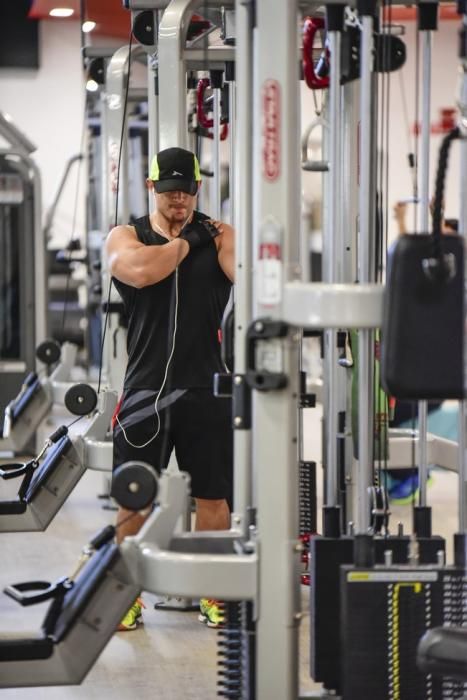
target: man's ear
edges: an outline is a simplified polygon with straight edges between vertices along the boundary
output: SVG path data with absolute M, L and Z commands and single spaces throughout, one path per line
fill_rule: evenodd
M 145 182 L 146 182 L 146 187 L 150 192 L 152 189 L 155 193 L 154 186 L 154 181 L 149 178 L 147 178 Z

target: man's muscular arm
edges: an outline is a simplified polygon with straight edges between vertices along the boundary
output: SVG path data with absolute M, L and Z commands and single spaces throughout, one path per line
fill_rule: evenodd
M 229 225 L 221 222 L 213 221 L 214 224 L 221 234 L 216 239 L 218 242 L 218 257 L 219 263 L 224 273 L 231 281 L 233 284 L 235 276 L 235 230 Z
M 135 230 L 132 226 L 116 226 L 109 234 L 106 241 L 106 250 L 109 262 L 109 266 L 112 276 L 124 283 L 134 287 L 140 288 L 154 284 L 169 276 L 188 254 L 190 249 L 188 242 L 180 238 L 163 245 L 145 245 L 138 240 Z

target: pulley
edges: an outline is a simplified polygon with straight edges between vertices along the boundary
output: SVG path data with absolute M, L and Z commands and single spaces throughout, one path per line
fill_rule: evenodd
M 90 414 L 96 408 L 97 402 L 97 395 L 94 389 L 86 383 L 80 383 L 70 387 L 65 394 L 64 401 L 66 407 L 73 415 L 82 416 Z
M 114 471 L 112 481 L 111 495 L 122 508 L 133 511 L 143 510 L 152 505 L 156 498 L 158 493 L 158 479 L 155 469 L 146 463 L 135 461 L 130 461 L 121 465 Z

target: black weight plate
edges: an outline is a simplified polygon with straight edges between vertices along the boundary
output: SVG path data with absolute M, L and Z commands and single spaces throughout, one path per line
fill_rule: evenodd
M 51 340 L 45 340 L 37 346 L 36 351 L 36 357 L 43 363 L 49 366 L 59 361 L 61 354 L 61 348 L 58 342 Z
M 133 511 L 137 511 L 142 510 L 152 505 L 157 495 L 158 489 L 158 481 L 156 472 L 151 466 L 143 462 L 131 461 L 121 465 L 113 472 L 111 492 L 111 495 L 122 508 Z
M 66 408 L 74 415 L 83 416 L 92 412 L 95 408 L 97 404 L 97 395 L 94 389 L 90 386 L 81 382 L 71 387 L 66 392 L 64 400 Z

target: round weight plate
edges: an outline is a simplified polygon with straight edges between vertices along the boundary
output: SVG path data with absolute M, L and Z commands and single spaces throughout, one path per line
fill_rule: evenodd
M 69 388 L 65 394 L 64 401 L 66 408 L 74 415 L 83 416 L 92 412 L 95 408 L 97 404 L 97 395 L 94 389 L 90 386 L 81 382 Z
M 58 342 L 51 340 L 46 340 L 39 344 L 36 350 L 36 357 L 43 363 L 49 366 L 59 361 L 61 354 L 61 348 Z
M 144 462 L 130 461 L 119 466 L 113 473 L 112 480 L 111 495 L 122 508 L 133 511 L 137 511 L 142 510 L 152 505 L 158 493 L 158 480 L 156 472 L 151 466 Z

